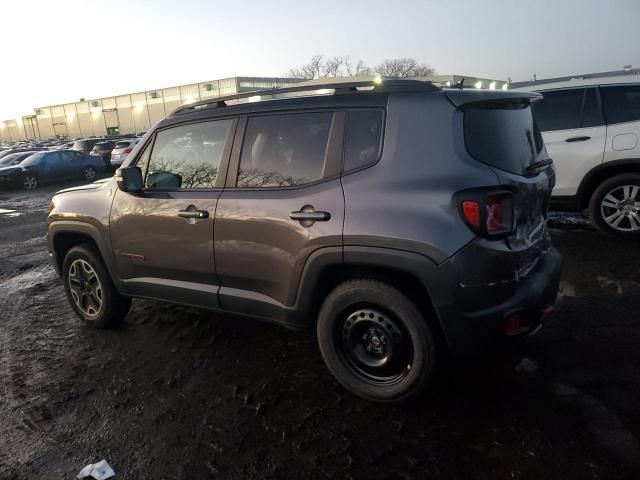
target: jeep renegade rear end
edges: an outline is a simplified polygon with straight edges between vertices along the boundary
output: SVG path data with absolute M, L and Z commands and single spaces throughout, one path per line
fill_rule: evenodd
M 276 322 L 292 328 L 315 327 L 322 356 L 333 375 L 347 389 L 365 398 L 393 404 L 415 398 L 426 389 L 445 348 L 458 355 L 489 347 L 494 341 L 533 332 L 554 303 L 560 274 L 560 257 L 551 245 L 545 215 L 555 176 L 529 107 L 537 94 L 488 91 L 442 90 L 422 81 L 387 80 L 381 84 L 371 81 L 310 85 L 215 99 L 180 108 L 149 131 L 110 182 L 57 193 L 49 217 L 49 252 L 62 277 L 72 308 L 91 326 L 109 326 L 125 317 L 132 297 L 156 298 Z M 247 103 L 242 100 L 255 95 L 279 97 L 321 88 L 332 94 L 282 98 Z

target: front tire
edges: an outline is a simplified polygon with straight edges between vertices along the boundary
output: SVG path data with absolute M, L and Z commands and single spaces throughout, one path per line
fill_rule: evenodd
M 346 282 L 338 286 L 328 295 L 321 308 L 317 325 L 318 344 L 325 363 L 338 382 L 349 391 L 363 398 L 382 403 L 397 404 L 416 399 L 425 391 L 433 376 L 436 357 L 434 337 L 429 324 L 415 304 L 397 289 L 379 281 L 361 279 Z
M 114 326 L 120 323 L 128 313 L 131 305 L 131 299 L 123 296 L 118 293 L 101 259 L 90 245 L 84 244 L 70 249 L 63 260 L 63 279 L 68 300 L 75 313 L 88 325 L 95 328 L 105 328 Z
M 590 198 L 589 209 L 590 218 L 598 230 L 608 236 L 621 239 L 640 239 L 640 174 L 626 173 L 609 178 L 597 187 Z

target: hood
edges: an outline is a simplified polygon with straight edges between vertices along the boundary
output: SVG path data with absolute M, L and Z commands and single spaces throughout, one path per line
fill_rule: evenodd
M 9 166 L 4 166 L 0 167 L 0 176 L 7 175 L 18 172 L 24 170 L 20 165 L 13 165 Z
M 87 190 L 94 190 L 102 187 L 110 181 L 114 177 L 108 177 L 110 178 L 101 179 L 97 181 L 90 184 L 73 187 L 60 190 L 55 193 L 56 195 L 69 192 L 73 192 Z

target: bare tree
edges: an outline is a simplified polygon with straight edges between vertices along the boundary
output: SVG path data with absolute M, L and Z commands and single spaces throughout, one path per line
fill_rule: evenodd
M 412 77 L 433 75 L 435 71 L 429 64 L 420 63 L 413 58 L 408 57 L 393 59 L 386 59 L 375 68 L 371 68 L 365 64 L 361 59 L 354 63 L 348 56 L 336 56 L 325 59 L 323 55 L 314 55 L 309 63 L 297 68 L 291 69 L 288 73 L 289 77 L 304 79 L 313 79 L 329 77 L 350 76 L 365 76 L 375 74 L 392 77 Z
M 395 77 L 400 77 L 404 78 L 408 77 L 427 76 L 432 75 L 436 72 L 432 67 L 426 64 L 420 64 L 414 58 L 406 57 L 393 59 L 386 59 L 376 67 L 376 73 L 382 76 Z

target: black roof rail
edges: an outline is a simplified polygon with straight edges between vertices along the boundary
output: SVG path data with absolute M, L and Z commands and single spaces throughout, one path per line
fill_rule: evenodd
M 372 92 L 386 92 L 394 90 L 417 90 L 430 91 L 441 90 L 429 81 L 409 79 L 383 79 L 378 78 L 373 79 L 336 81 L 335 79 L 329 80 L 324 79 L 307 81 L 290 87 L 275 88 L 262 90 L 256 90 L 223 96 L 215 97 L 179 107 L 171 112 L 168 116 L 173 116 L 188 113 L 192 111 L 204 108 L 219 108 L 227 106 L 226 102 L 258 96 L 276 95 L 309 91 L 334 90 L 334 94 L 350 93 L 361 91 Z

